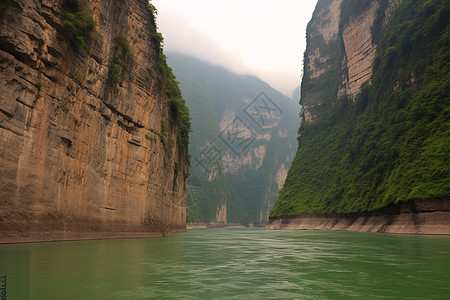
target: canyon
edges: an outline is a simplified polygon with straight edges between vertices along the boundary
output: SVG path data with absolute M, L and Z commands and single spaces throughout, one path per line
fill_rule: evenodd
M 188 225 L 192 227 L 253 226 L 261 226 L 267 223 L 269 213 L 284 182 L 295 151 L 299 107 L 297 99 L 290 99 L 274 89 L 265 82 L 254 76 L 237 74 L 219 66 L 214 65 L 193 57 L 174 52 L 168 54 L 168 61 L 179 81 L 181 90 L 191 111 L 193 132 L 191 133 L 189 151 L 192 157 L 190 172 L 187 214 Z

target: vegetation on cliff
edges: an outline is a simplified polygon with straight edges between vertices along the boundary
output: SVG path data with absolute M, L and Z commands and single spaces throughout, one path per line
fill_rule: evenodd
M 303 123 L 299 131 L 299 148 L 278 201 L 271 212 L 272 217 L 286 215 L 338 213 L 369 211 L 394 203 L 416 199 L 447 199 L 450 195 L 450 152 L 450 108 L 449 104 L 450 76 L 450 2 L 435 0 L 425 1 L 403 0 L 383 29 L 379 24 L 380 16 L 376 16 L 373 30 L 378 46 L 377 56 L 374 62 L 371 84 L 365 84 L 356 99 L 329 97 L 323 113 L 312 123 Z M 329 76 L 334 76 L 341 60 L 337 59 L 334 67 L 314 81 L 305 77 L 302 85 L 302 94 L 308 92 L 313 82 L 315 86 L 328 82 L 336 83 L 327 87 L 330 94 L 336 95 L 338 81 L 332 81 Z M 348 13 L 343 11 L 340 27 L 345 24 Z M 346 9 L 348 3 L 356 1 L 344 0 L 342 7 Z M 378 14 L 385 13 L 379 8 Z M 363 0 L 360 5 L 368 5 Z
M 187 154 L 189 139 L 189 133 L 191 130 L 190 113 L 185 101 L 182 96 L 181 91 L 179 87 L 179 83 L 176 78 L 173 72 L 171 67 L 169 67 L 167 63 L 166 56 L 162 54 L 161 57 L 161 68 L 165 77 L 165 87 L 167 96 L 171 99 L 170 106 L 172 115 L 179 128 L 179 133 L 177 137 L 177 141 L 178 145 L 184 148 Z
M 115 84 L 119 84 L 123 79 L 124 72 L 128 73 L 130 72 L 134 58 L 130 45 L 128 41 L 125 36 L 121 33 L 115 40 L 116 45 L 115 46 L 113 58 L 110 64 L 109 69 L 109 77 Z
M 84 3 L 78 0 L 65 0 L 63 3 L 64 14 L 63 25 L 63 30 L 62 34 L 69 42 L 74 49 L 78 50 L 81 48 L 88 49 L 91 41 L 93 37 L 93 33 L 97 24 L 89 12 L 88 12 Z
M 189 137 L 189 133 L 191 130 L 191 122 L 190 113 L 179 87 L 179 83 L 176 78 L 171 67 L 167 63 L 167 58 L 163 51 L 164 39 L 161 33 L 155 30 L 152 35 L 152 40 L 155 46 L 158 50 L 159 70 L 162 74 L 162 81 L 161 83 L 165 90 L 166 95 L 170 98 L 170 106 L 172 117 L 171 121 L 178 126 L 177 144 L 186 151 L 186 158 L 189 164 L 190 162 L 190 157 L 188 151 Z M 139 0 L 146 4 L 147 10 L 151 17 L 152 21 L 156 23 L 157 8 L 150 1 L 144 0 Z M 157 28 L 156 24 L 154 28 Z

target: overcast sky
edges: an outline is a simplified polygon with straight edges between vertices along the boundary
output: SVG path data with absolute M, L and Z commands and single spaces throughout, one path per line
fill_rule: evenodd
M 221 65 L 238 73 L 256 75 L 287 96 L 291 97 L 293 91 L 300 83 L 303 53 L 306 47 L 305 34 L 307 24 L 311 17 L 317 0 L 152 0 L 158 11 L 157 24 L 165 39 L 165 51 L 175 51 L 194 56 L 215 64 Z

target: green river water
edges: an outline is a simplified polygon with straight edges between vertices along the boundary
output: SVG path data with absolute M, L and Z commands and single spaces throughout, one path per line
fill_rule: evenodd
M 0 300 L 4 290 L 7 299 L 339 299 L 450 299 L 450 236 L 409 236 L 369 233 L 326 231 L 272 231 L 260 229 L 230 228 L 226 229 L 194 229 L 165 238 L 58 242 L 6 245 L 0 245 Z M 6 288 L 1 289 L 3 280 L 7 281 Z

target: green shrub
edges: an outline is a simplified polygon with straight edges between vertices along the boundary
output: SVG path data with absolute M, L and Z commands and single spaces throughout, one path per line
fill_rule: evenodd
M 131 50 L 130 44 L 129 43 L 125 36 L 121 33 L 116 39 L 116 43 L 114 51 L 112 62 L 110 63 L 109 74 L 110 78 L 114 83 L 119 84 L 122 79 L 123 74 L 131 69 L 132 64 L 134 60 L 134 56 Z
M 162 47 L 164 43 L 164 39 L 161 33 L 159 32 L 155 32 L 152 37 L 154 42 L 158 49 L 162 49 Z
M 110 65 L 109 71 L 109 75 L 112 81 L 116 83 L 116 84 L 120 83 L 122 77 L 120 64 L 119 65 L 113 61 Z
M 130 44 L 129 43 L 125 36 L 122 34 L 120 34 L 118 38 L 118 43 L 120 46 L 125 55 L 127 56 L 132 60 L 134 60 L 134 56 L 131 50 Z
M 145 135 L 145 138 L 150 141 L 153 142 L 155 142 L 155 138 L 154 137 L 149 135 Z
M 154 16 L 158 14 L 156 7 L 149 1 L 147 2 L 147 6 L 146 6 L 148 11 Z
M 85 7 L 83 3 L 77 0 L 66 0 L 63 4 L 64 13 L 63 26 L 63 30 L 62 34 L 69 42 L 74 49 L 79 50 L 80 48 L 89 49 L 89 45 L 93 38 L 93 33 L 97 25 L 96 21 L 92 17 Z
M 182 98 L 182 94 L 179 88 L 179 82 L 177 81 L 172 69 L 168 66 L 167 61 L 167 57 L 163 53 L 161 48 L 159 56 L 159 69 L 163 76 L 166 95 L 170 98 L 170 108 L 172 117 L 175 123 L 178 127 L 177 143 L 181 148 L 186 150 L 186 154 L 188 154 L 187 152 L 189 141 L 189 133 L 191 130 L 191 121 L 189 110 L 186 104 L 184 99 Z

